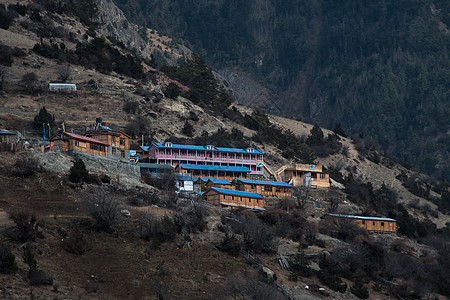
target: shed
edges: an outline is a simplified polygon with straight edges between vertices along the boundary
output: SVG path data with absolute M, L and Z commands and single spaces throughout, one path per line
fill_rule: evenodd
M 61 92 L 75 92 L 77 91 L 77 87 L 76 84 L 66 83 L 49 83 L 49 89 L 50 91 Z

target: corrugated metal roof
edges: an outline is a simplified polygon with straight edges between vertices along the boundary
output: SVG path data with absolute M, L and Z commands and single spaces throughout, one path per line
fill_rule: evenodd
M 183 181 L 194 181 L 192 177 L 188 176 L 180 176 L 176 178 L 178 179 L 176 180 Z
M 5 135 L 15 135 L 18 133 L 16 132 L 4 131 L 0 131 L 0 134 Z
M 208 181 L 210 181 L 215 184 L 220 184 L 231 185 L 231 184 L 228 180 L 224 179 L 214 178 L 208 178 L 207 182 Z
M 258 194 L 249 192 L 246 192 L 234 190 L 224 189 L 212 187 L 211 189 L 223 194 L 227 194 L 232 195 L 249 197 L 256 198 L 264 198 Z
M 201 165 L 183 164 L 179 164 L 180 167 L 184 169 L 191 170 L 200 170 L 221 171 L 242 172 L 252 172 L 246 167 L 227 166 L 207 165 Z
M 64 134 L 69 136 L 75 139 L 82 140 L 88 142 L 99 144 L 107 146 L 109 146 L 110 145 L 106 143 L 89 137 L 81 136 L 76 134 L 65 132 L 64 133 Z
M 326 215 L 328 215 L 336 217 L 348 218 L 366 220 L 371 220 L 388 221 L 392 221 L 396 222 L 396 220 L 391 218 L 378 217 L 362 216 L 349 215 L 339 214 L 334 214 L 330 213 Z
M 251 153 L 258 154 L 264 154 L 264 153 L 258 150 L 251 148 L 254 152 L 248 152 L 247 149 L 235 148 L 217 147 L 213 147 L 213 149 L 207 149 L 207 147 L 206 146 L 194 145 L 172 144 L 170 147 L 166 147 L 164 143 L 159 143 L 153 142 L 152 144 L 156 146 L 157 148 L 168 149 L 181 149 L 188 150 L 209 151 L 227 152 L 238 153 L 243 153 L 247 154 Z
M 149 151 L 150 146 L 140 146 L 141 149 L 143 149 L 143 151 L 147 151 L 145 152 Z
M 291 187 L 293 186 L 289 184 L 284 182 L 270 181 L 253 180 L 247 179 L 243 179 L 237 178 L 236 180 L 244 183 L 262 185 L 280 186 L 285 187 Z

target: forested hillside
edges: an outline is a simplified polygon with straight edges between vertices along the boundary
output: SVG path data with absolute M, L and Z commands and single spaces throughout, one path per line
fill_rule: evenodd
M 339 121 L 347 131 L 356 134 L 363 133 L 366 139 L 382 146 L 385 151 L 423 171 L 439 178 L 449 178 L 449 90 L 450 2 L 445 0 L 377 0 L 369 3 L 351 0 L 336 1 L 324 0 L 278 2 L 269 0 L 235 1 L 196 1 L 174 0 L 164 2 L 153 0 L 115 0 L 128 16 L 142 24 L 183 40 L 204 57 L 217 70 L 224 70 L 236 67 L 250 75 L 271 92 L 271 104 L 263 107 L 269 111 L 332 128 Z M 243 102 L 248 96 L 236 94 L 237 98 Z

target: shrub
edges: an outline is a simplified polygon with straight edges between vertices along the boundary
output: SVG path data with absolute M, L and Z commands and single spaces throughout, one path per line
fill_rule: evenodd
M 189 137 L 192 137 L 194 132 L 194 129 L 192 125 L 187 121 L 186 121 L 183 127 L 182 132 L 184 134 Z
M 38 79 L 37 75 L 33 72 L 30 72 L 23 75 L 20 82 L 23 87 L 25 91 L 31 92 L 34 91 L 35 87 L 35 84 Z
M 4 5 L 5 4 L 0 4 L 0 28 L 5 29 L 7 30 L 13 21 L 13 17 L 12 17 L 10 12 L 8 11 Z
M 15 237 L 19 240 L 24 241 L 34 240 L 37 235 L 38 235 L 39 231 L 39 224 L 37 216 L 29 210 L 20 209 L 22 210 L 14 210 L 9 212 L 9 216 L 16 224 L 20 231 L 18 236 Z
M 35 255 L 35 251 L 30 243 L 27 243 L 24 249 L 24 252 L 22 256 L 24 263 L 28 265 L 29 269 L 29 273 L 37 270 L 37 261 Z
M 167 97 L 175 100 L 180 94 L 180 89 L 176 83 L 171 82 L 166 88 L 164 92 L 165 96 Z
M 231 233 L 227 231 L 220 245 L 216 246 L 218 249 L 231 255 L 234 257 L 238 257 L 240 253 L 242 247 L 241 246 L 241 242 L 234 233 Z
M 203 231 L 206 227 L 207 223 L 205 219 L 206 214 L 206 210 L 203 206 L 199 205 L 192 205 L 187 210 L 177 214 L 174 217 L 174 222 L 177 227 L 177 231 L 180 235 L 183 231 L 187 233 L 195 233 L 198 231 Z
M 53 283 L 53 278 L 49 277 L 43 270 L 34 270 L 29 272 L 28 277 L 30 281 L 30 284 L 35 285 L 52 285 Z
M 365 299 L 369 298 L 369 293 L 367 289 L 364 285 L 361 280 L 356 280 L 356 281 L 352 286 L 350 290 L 354 295 L 361 299 Z
M 98 231 L 103 231 L 109 233 L 113 233 L 113 227 L 116 223 L 119 215 L 118 210 L 119 201 L 114 196 L 105 194 L 106 193 L 100 193 L 97 197 L 92 199 L 88 202 L 90 215 L 94 218 L 95 222 L 95 226 Z
M 5 244 L 1 243 L 0 244 L 0 273 L 7 274 L 11 273 L 17 270 L 17 263 L 16 263 L 14 254 L 11 251 Z
M 303 250 L 299 249 L 299 250 L 295 256 L 290 260 L 289 261 L 290 271 L 293 276 L 292 278 L 295 279 L 299 276 L 305 277 L 309 277 L 313 274 L 313 270 L 309 268 L 309 262 L 304 253 Z
M 135 115 L 138 111 L 139 107 L 139 103 L 136 101 L 129 101 L 125 103 L 123 107 L 123 110 L 128 113 L 131 114 Z
M 64 240 L 63 242 L 63 246 L 65 250 L 73 254 L 77 255 L 81 255 L 83 254 L 90 249 L 90 247 L 83 233 L 79 228 L 75 228 L 69 236 L 69 237 Z
M 159 248 L 163 243 L 172 241 L 175 239 L 177 232 L 177 228 L 175 224 L 171 218 L 165 215 L 161 220 L 155 219 L 152 215 L 148 214 L 144 214 L 140 219 L 139 236 L 140 238 L 151 242 L 151 246 L 154 248 Z
M 11 174 L 18 177 L 24 178 L 33 176 L 35 173 L 39 171 L 38 162 L 36 159 L 32 158 L 19 158 L 15 163 L 12 169 L 11 170 Z

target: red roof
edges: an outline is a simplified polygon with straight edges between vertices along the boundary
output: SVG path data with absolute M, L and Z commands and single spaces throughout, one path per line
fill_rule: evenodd
M 110 145 L 106 143 L 89 137 L 81 136 L 76 134 L 65 132 L 63 133 L 73 138 L 76 139 L 92 143 L 100 144 L 103 145 L 108 146 Z

